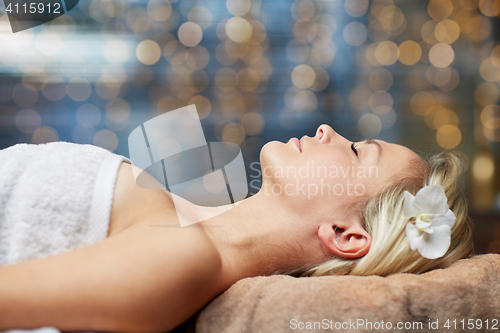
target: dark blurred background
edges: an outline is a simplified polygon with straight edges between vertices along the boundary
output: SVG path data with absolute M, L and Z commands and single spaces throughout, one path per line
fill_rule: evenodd
M 455 148 L 468 155 L 467 192 L 475 226 L 476 253 L 500 252 L 500 18 L 500 0 L 466 0 L 396 1 L 340 0 L 325 1 L 185 0 L 80 0 L 77 7 L 54 21 L 13 35 L 3 4 L 0 0 L 0 149 L 19 143 L 40 143 L 59 141 L 94 144 L 128 157 L 127 139 L 130 132 L 145 121 L 165 112 L 190 104 L 196 104 L 207 141 L 234 142 L 242 147 L 249 177 L 253 171 L 247 167 L 258 160 L 260 148 L 269 140 L 288 141 L 291 136 L 314 135 L 319 124 L 326 123 L 352 141 L 371 137 L 405 145 L 425 156 L 444 148 Z M 260 182 L 253 182 L 249 192 L 256 193 Z

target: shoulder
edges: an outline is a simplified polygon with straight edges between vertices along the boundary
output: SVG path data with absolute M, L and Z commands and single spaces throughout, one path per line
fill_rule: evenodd
M 143 325 L 152 325 L 151 330 L 162 330 L 171 329 L 188 319 L 220 293 L 220 284 L 222 273 L 221 259 L 218 252 L 207 235 L 198 227 L 182 227 L 157 224 L 155 220 L 134 225 L 116 236 L 116 238 L 128 238 L 125 242 L 126 246 L 133 249 L 141 264 L 133 269 L 142 270 L 140 282 L 142 281 L 141 293 L 132 299 L 126 313 L 136 313 L 142 309 L 140 300 L 146 299 L 151 308 L 159 309 L 149 314 L 148 320 Z
M 136 184 L 134 174 L 143 171 L 127 162 L 122 162 L 117 174 L 110 217 L 109 236 L 118 233 L 140 222 L 149 220 L 152 217 L 160 215 L 163 216 L 163 223 L 179 224 L 172 199 L 167 194 L 159 185 L 157 188 L 144 188 Z M 144 175 L 150 178 L 151 182 L 155 182 L 154 178 L 145 173 Z

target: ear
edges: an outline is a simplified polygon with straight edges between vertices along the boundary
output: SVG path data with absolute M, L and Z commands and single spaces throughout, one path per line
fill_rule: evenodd
M 362 226 L 359 218 L 355 218 L 350 221 L 344 221 L 322 224 L 318 230 L 318 236 L 329 251 L 340 257 L 351 259 L 362 257 L 369 251 L 371 244 L 372 238 Z

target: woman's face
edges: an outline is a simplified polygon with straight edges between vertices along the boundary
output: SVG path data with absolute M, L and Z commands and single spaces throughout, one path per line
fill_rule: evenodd
M 378 140 L 368 140 L 354 143 L 339 135 L 329 125 L 320 125 L 314 137 L 303 136 L 300 140 L 293 138 L 286 143 L 275 141 L 267 143 L 261 151 L 261 166 L 263 175 L 262 194 L 270 196 L 276 196 L 292 210 L 307 213 L 310 218 L 312 213 L 321 216 L 327 216 L 333 213 L 339 214 L 342 208 L 350 210 L 363 202 L 365 198 L 376 193 L 383 185 L 388 183 L 391 177 L 399 172 L 413 159 L 419 156 L 406 147 Z

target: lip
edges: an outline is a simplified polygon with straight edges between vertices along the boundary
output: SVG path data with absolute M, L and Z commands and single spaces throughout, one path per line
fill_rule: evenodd
M 305 135 L 300 139 L 299 144 L 300 142 L 301 152 L 302 152 L 304 146 L 306 135 Z
M 302 152 L 301 146 L 301 142 L 298 138 L 294 137 L 290 139 L 290 140 L 294 142 L 297 147 L 300 153 L 301 152 Z

